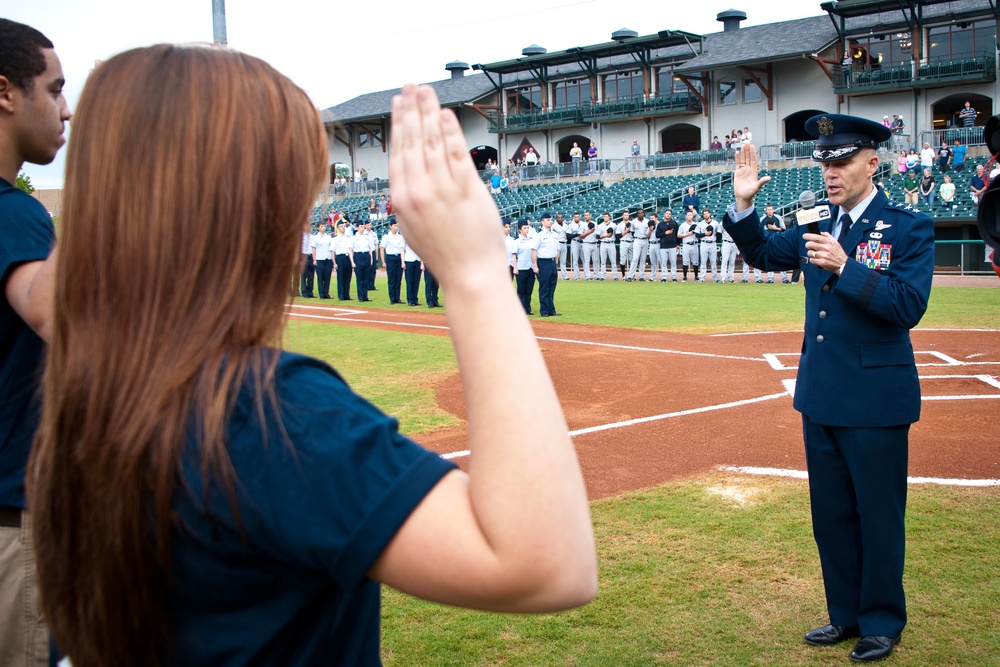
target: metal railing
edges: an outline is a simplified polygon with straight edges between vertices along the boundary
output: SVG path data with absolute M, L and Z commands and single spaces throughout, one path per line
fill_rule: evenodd
M 920 133 L 920 145 L 926 142 L 936 149 L 944 140 L 950 146 L 954 145 L 955 140 L 959 140 L 963 144 L 967 146 L 981 146 L 985 145 L 984 132 L 984 128 L 980 126 L 978 127 L 952 127 L 938 130 L 924 131 Z
M 929 85 L 951 81 L 979 81 L 996 79 L 995 47 L 984 52 L 932 57 L 922 62 L 910 61 L 893 64 L 873 63 L 862 66 L 852 66 L 848 72 L 838 67 L 833 73 L 833 89 L 838 93 L 864 92 L 879 89 Z

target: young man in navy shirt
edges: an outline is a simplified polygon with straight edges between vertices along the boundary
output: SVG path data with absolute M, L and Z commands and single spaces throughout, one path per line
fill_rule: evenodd
M 64 82 L 62 69 L 51 42 L 35 28 L 0 18 L 0 282 L 4 292 L 0 305 L 0 506 L 0 664 L 7 666 L 48 665 L 48 631 L 41 621 L 31 549 L 31 527 L 25 511 L 24 473 L 39 415 L 37 395 L 44 344 L 51 327 L 53 259 L 48 259 L 55 241 L 53 224 L 41 203 L 13 186 L 23 163 L 50 164 L 65 141 L 64 124 L 71 116 L 62 91 Z

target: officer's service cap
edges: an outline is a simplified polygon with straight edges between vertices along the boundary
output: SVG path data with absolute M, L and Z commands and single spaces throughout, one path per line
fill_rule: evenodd
M 877 148 L 879 143 L 889 140 L 891 134 L 890 130 L 880 123 L 866 119 L 842 114 L 824 114 L 810 117 L 805 124 L 805 131 L 818 140 L 811 156 L 814 161 L 824 162 L 842 160 L 851 157 L 864 148 Z
M 551 219 L 552 215 L 548 212 L 547 211 L 543 213 L 542 213 L 540 217 L 540 219 Z
M 503 224 L 511 224 L 511 219 L 509 216 L 505 216 L 501 218 L 502 225 Z

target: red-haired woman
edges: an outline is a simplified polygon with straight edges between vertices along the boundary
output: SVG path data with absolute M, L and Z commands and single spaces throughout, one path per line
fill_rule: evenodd
M 27 480 L 44 610 L 55 638 L 77 667 L 110 665 L 379 665 L 379 581 L 425 599 L 488 610 L 542 613 L 583 604 L 596 593 L 596 560 L 585 490 L 562 412 L 530 326 L 509 286 L 502 241 L 495 232 L 497 209 L 479 182 L 454 113 L 441 110 L 432 89 L 407 86 L 393 104 L 391 168 L 395 207 L 412 243 L 449 293 L 448 321 L 465 390 L 471 455 L 468 474 L 397 432 L 397 422 L 351 391 L 337 372 L 321 361 L 281 350 L 288 278 L 301 260 L 301 231 L 327 170 L 327 143 L 320 116 L 304 92 L 261 60 L 229 50 L 163 45 L 126 52 L 96 66 L 80 99 L 69 150 L 52 335 L 44 378 L 44 408 Z M 458 217 L 469 232 L 457 236 L 440 220 Z

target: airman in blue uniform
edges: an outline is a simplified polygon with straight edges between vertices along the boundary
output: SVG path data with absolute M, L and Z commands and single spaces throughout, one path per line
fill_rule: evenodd
M 821 560 L 830 624 L 805 634 L 807 644 L 830 645 L 861 636 L 850 657 L 858 663 L 888 658 L 906 623 L 906 607 L 902 581 L 905 543 L 904 518 L 907 488 L 908 430 L 920 413 L 920 389 L 909 332 L 922 318 L 928 303 L 934 263 L 933 221 L 913 207 L 891 203 L 871 179 L 879 164 L 875 147 L 890 136 L 882 124 L 846 115 L 827 114 L 810 118 L 805 129 L 819 140 L 812 158 L 821 163 L 829 197 L 817 234 L 800 225 L 764 238 L 752 200 L 770 177 L 758 178 L 755 148 L 748 144 L 739 152 L 734 177 L 735 204 L 731 205 L 723 224 L 751 265 L 767 270 L 790 270 L 802 265 L 806 294 L 805 332 L 794 395 L 794 407 L 802 414 L 814 533 Z

